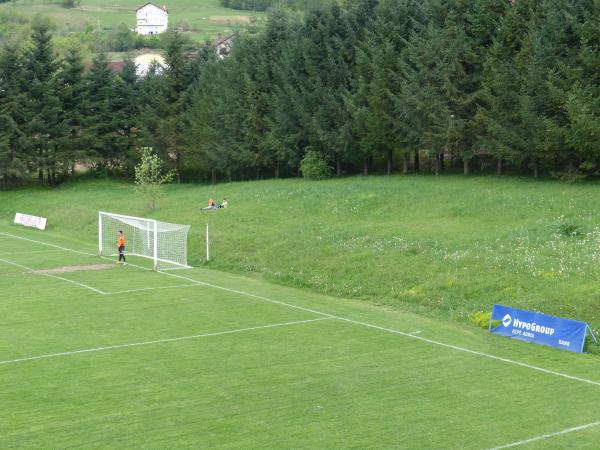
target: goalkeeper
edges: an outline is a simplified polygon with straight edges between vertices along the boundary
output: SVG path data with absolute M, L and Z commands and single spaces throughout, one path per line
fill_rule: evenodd
M 125 237 L 122 230 L 119 230 L 118 245 L 119 258 L 119 262 L 123 261 L 124 264 L 126 262 L 125 253 L 125 246 L 126 240 L 125 242 Z

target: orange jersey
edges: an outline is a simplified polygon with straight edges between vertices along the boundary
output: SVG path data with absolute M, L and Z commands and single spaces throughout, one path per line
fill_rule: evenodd
M 119 238 L 118 243 L 118 247 L 125 246 L 125 239 L 124 235 L 120 235 Z

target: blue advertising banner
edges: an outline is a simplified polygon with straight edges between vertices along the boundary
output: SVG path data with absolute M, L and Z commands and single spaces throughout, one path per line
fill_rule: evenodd
M 495 304 L 492 310 L 490 325 L 490 332 L 496 334 L 538 344 L 555 347 L 578 353 L 582 353 L 586 335 L 587 323 L 513 308 Z M 492 328 L 492 322 L 501 321 L 498 325 Z

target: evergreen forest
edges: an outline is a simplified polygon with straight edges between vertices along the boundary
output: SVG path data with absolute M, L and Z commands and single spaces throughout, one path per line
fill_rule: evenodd
M 328 175 L 460 171 L 466 175 L 477 172 L 526 174 L 533 177 L 551 176 L 572 181 L 597 175 L 600 168 L 600 0 L 334 0 L 321 2 L 301 11 L 284 7 L 271 9 L 264 20 L 237 35 L 229 57 L 220 58 L 210 43 L 191 44 L 181 33 L 168 32 L 164 52 L 166 67 L 152 67 L 144 77 L 137 76 L 134 63 L 127 60 L 121 73 L 110 70 L 106 53 L 96 53 L 91 64 L 85 61 L 77 44 L 58 56 L 54 44 L 51 24 L 42 18 L 35 19 L 28 40 L 3 38 L 0 47 L 0 185 L 5 188 L 34 183 L 54 185 L 83 171 L 99 176 L 130 177 L 143 149 L 150 147 L 173 169 L 176 181 L 220 181 L 299 176 L 306 155 L 322 163 Z

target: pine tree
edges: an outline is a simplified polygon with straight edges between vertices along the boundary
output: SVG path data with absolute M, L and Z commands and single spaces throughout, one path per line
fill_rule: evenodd
M 483 131 L 476 117 L 482 97 L 483 60 L 493 42 L 495 30 L 507 7 L 505 3 L 492 0 L 462 0 L 458 1 L 442 0 L 430 0 L 423 5 L 426 23 L 417 28 L 411 37 L 403 63 L 401 96 L 398 103 L 399 113 L 409 118 L 406 122 L 414 131 L 406 130 L 411 142 L 417 142 L 432 155 L 438 171 L 441 156 L 447 151 L 459 153 L 463 160 L 465 174 L 469 173 L 469 162 L 474 155 L 481 151 L 480 138 Z M 414 135 L 415 126 L 420 136 Z
M 125 161 L 129 172 L 131 171 L 134 152 L 137 145 L 138 135 L 137 126 L 139 111 L 138 98 L 139 86 L 138 88 L 135 63 L 130 59 L 126 59 L 124 63 L 123 71 L 113 79 L 111 100 L 110 105 L 113 117 L 114 133 L 113 145 L 120 156 L 121 161 Z
M 187 140 L 186 138 L 185 113 L 189 106 L 186 93 L 194 84 L 194 80 L 189 78 L 195 73 L 189 69 L 190 62 L 186 54 L 187 41 L 182 34 L 175 32 L 169 32 L 167 38 L 167 45 L 165 57 L 165 66 L 160 74 L 154 73 L 148 74 L 144 83 L 146 89 L 145 104 L 141 122 L 144 142 L 160 154 L 161 158 L 169 163 L 175 171 L 176 182 L 181 183 L 181 179 Z
M 395 109 L 394 95 L 399 93 L 400 88 L 399 84 L 400 62 L 413 28 L 419 4 L 413 0 L 381 0 L 374 11 L 375 16 L 361 44 L 358 61 L 358 81 L 354 89 L 354 105 L 360 107 L 354 110 L 357 138 L 364 153 L 373 155 L 384 156 L 387 160 L 387 172 L 391 173 L 393 162 L 393 152 L 403 146 L 402 138 L 396 131 L 396 124 L 398 120 Z M 405 163 L 404 172 L 407 168 Z
M 99 53 L 94 57 L 92 68 L 85 78 L 86 87 L 83 99 L 84 123 L 85 129 L 83 139 L 84 144 L 90 153 L 96 160 L 96 170 L 102 172 L 120 168 L 123 162 L 122 157 L 117 148 L 113 145 L 116 131 L 115 119 L 112 108 L 113 94 L 113 75 L 108 67 L 108 61 L 105 53 Z
M 0 186 L 13 186 L 29 177 L 29 163 L 30 159 L 24 144 L 24 133 L 26 118 L 24 88 L 24 61 L 21 48 L 15 43 L 9 41 L 4 44 L 0 51 Z
M 556 170 L 560 170 L 566 164 L 568 177 L 573 177 L 582 159 L 578 150 L 568 138 L 570 130 L 570 119 L 568 113 L 569 92 L 577 82 L 581 71 L 578 60 L 580 41 L 576 31 L 587 19 L 593 9 L 593 2 L 576 0 L 561 1 L 557 0 L 545 0 L 534 4 L 534 8 L 523 47 L 517 58 L 519 62 L 523 76 L 521 111 L 524 130 L 533 130 L 528 135 L 530 144 L 527 155 L 533 162 L 535 174 L 540 159 L 553 159 Z
M 497 175 L 501 174 L 503 161 L 521 163 L 527 156 L 528 148 L 531 148 L 537 127 L 533 123 L 534 116 L 528 120 L 529 127 L 524 126 L 522 111 L 524 98 L 522 94 L 523 76 L 517 58 L 522 49 L 533 10 L 531 0 L 523 0 L 510 7 L 498 26 L 498 32 L 495 40 L 486 57 L 484 68 L 482 97 L 483 101 L 477 119 L 485 129 L 485 134 L 482 138 L 482 145 L 497 158 Z
M 31 151 L 38 174 L 38 184 L 44 184 L 44 175 L 49 184 L 55 184 L 56 154 L 57 139 L 60 135 L 59 123 L 60 111 L 60 104 L 55 92 L 54 76 L 57 69 L 50 30 L 50 24 L 38 17 L 33 23 L 30 47 L 26 53 L 27 107 L 26 106 L 27 124 L 25 129 L 27 144 Z
M 62 164 L 66 171 L 74 172 L 75 162 L 84 161 L 88 155 L 82 141 L 84 122 L 83 98 L 85 91 L 85 85 L 83 77 L 84 66 L 79 47 L 75 46 L 69 49 L 56 78 L 56 88 L 57 96 L 60 102 L 60 118 L 59 125 L 60 135 L 57 141 L 57 158 Z
M 579 49 L 577 57 L 577 65 L 580 69 L 567 95 L 566 107 L 569 120 L 569 129 L 566 135 L 567 143 L 578 151 L 585 162 L 584 167 L 596 169 L 600 164 L 600 27 L 600 2 L 589 6 L 584 21 L 575 28 L 579 41 Z
M 429 0 L 416 8 L 411 32 L 398 62 L 399 68 L 396 75 L 397 89 L 393 92 L 394 110 L 397 119 L 394 125 L 395 132 L 404 147 L 413 151 L 415 156 L 415 170 L 419 170 L 419 154 L 423 149 L 435 157 L 445 145 L 454 145 L 457 138 L 454 125 L 450 119 L 454 119 L 447 96 L 443 92 L 442 86 L 446 81 L 446 72 L 456 65 L 456 37 L 444 30 L 445 15 L 438 10 L 438 0 Z
M 298 69 L 288 72 L 288 78 L 296 88 L 292 95 L 297 101 L 293 105 L 300 120 L 308 145 L 318 152 L 323 154 L 336 165 L 338 176 L 341 171 L 341 164 L 348 160 L 350 146 L 353 141 L 351 133 L 352 118 L 346 106 L 346 99 L 352 88 L 352 73 L 356 63 L 355 44 L 348 15 L 337 3 L 333 2 L 309 11 L 298 33 L 298 44 L 295 49 L 297 61 L 301 63 Z

